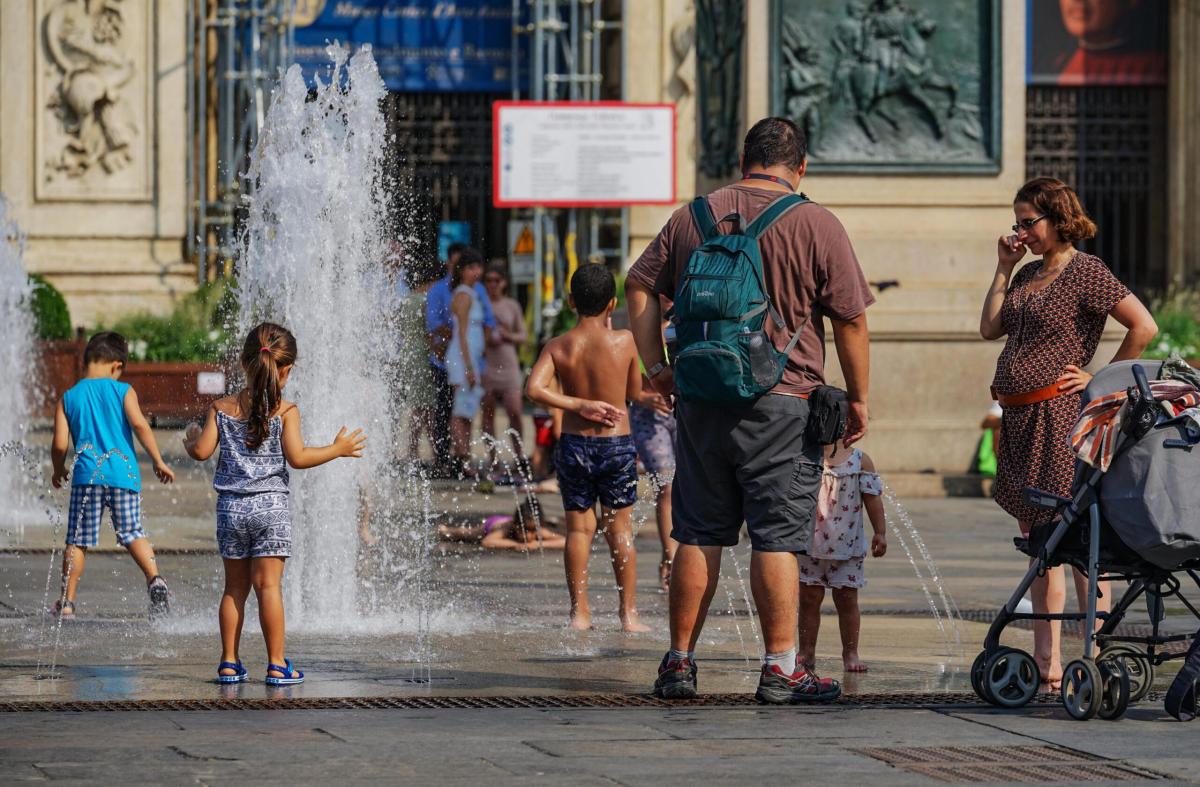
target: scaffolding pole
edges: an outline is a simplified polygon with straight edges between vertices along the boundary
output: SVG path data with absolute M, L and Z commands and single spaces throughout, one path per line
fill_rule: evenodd
M 245 177 L 246 164 L 262 127 L 274 83 L 292 60 L 294 0 L 189 0 L 187 26 L 188 95 L 187 100 L 188 167 L 188 257 L 195 262 L 199 284 L 231 271 L 243 201 L 254 187 Z
M 526 36 L 529 43 L 528 99 L 535 101 L 600 101 L 604 79 L 603 36 L 620 36 L 625 20 L 625 0 L 513 0 L 514 38 L 513 98 L 521 98 L 521 71 L 517 67 L 520 36 Z M 534 334 L 539 342 L 545 339 L 563 305 L 568 278 L 580 260 L 603 262 L 622 266 L 628 249 L 628 209 L 549 209 L 538 207 L 532 209 L 534 234 L 535 280 L 531 299 L 534 307 Z M 624 42 L 621 38 L 622 55 L 615 65 L 621 71 L 617 99 L 625 99 Z M 601 234 L 605 228 L 616 230 L 617 246 L 603 246 Z M 587 227 L 586 235 L 581 238 L 581 227 Z

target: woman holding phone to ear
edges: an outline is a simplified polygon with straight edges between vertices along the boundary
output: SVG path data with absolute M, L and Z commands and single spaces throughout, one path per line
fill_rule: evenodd
M 1053 518 L 1053 512 L 1028 505 L 1022 491 L 1031 486 L 1062 496 L 1069 496 L 1075 461 L 1068 438 L 1081 410 L 1080 395 L 1092 378 L 1083 368 L 1092 361 L 1109 315 L 1128 329 L 1113 361 L 1137 358 L 1158 331 L 1151 314 L 1101 260 L 1074 247 L 1075 242 L 1095 236 L 1096 226 L 1086 214 L 1073 190 L 1058 179 L 1043 177 L 1028 181 L 1015 195 L 1013 233 L 998 238 L 996 273 L 983 305 L 980 332 L 984 340 L 1006 338 L 991 387 L 1003 410 L 993 497 L 1002 508 L 1017 519 L 1022 535 Z M 1059 653 L 1060 621 L 1035 621 L 1035 656 L 1048 689 L 1057 691 L 1063 674 Z M 1049 571 L 1032 584 L 1034 612 L 1062 613 L 1065 603 L 1065 578 L 1061 567 Z M 1075 581 L 1081 607 L 1087 598 L 1086 575 L 1076 574 Z M 1014 271 L 1027 252 L 1041 257 Z M 1106 611 L 1110 596 L 1104 587 L 1100 607 Z

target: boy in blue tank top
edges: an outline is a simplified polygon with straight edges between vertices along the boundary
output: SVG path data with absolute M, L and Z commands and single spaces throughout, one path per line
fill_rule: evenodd
M 74 617 L 77 586 L 84 570 L 86 549 L 97 545 L 103 512 L 108 509 L 119 545 L 126 548 L 146 577 L 152 617 L 168 612 L 168 587 L 158 573 L 154 553 L 141 523 L 141 479 L 131 438 L 136 435 L 153 462 L 155 474 L 163 484 L 174 482 L 174 474 L 161 457 L 151 427 L 141 411 L 136 393 L 129 384 L 118 382 L 129 356 L 126 338 L 114 332 L 100 332 L 90 339 L 84 352 L 85 376 L 63 395 L 56 408 L 52 450 L 53 486 L 60 489 L 64 481 L 71 478 L 71 494 L 62 570 L 62 590 L 53 612 L 66 620 Z M 69 441 L 74 447 L 74 461 L 67 467 Z

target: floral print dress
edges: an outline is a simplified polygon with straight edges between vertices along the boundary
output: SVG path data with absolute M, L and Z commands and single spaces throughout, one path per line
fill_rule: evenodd
M 1092 361 L 1110 312 L 1130 292 L 1098 257 L 1077 251 L 1065 269 L 1047 287 L 1033 289 L 1034 275 L 1043 268 L 1041 259 L 1027 264 L 1014 275 L 999 314 L 1008 339 L 997 361 L 993 387 L 998 394 L 1010 395 L 1037 390 L 1055 382 L 1070 364 L 1083 368 Z M 998 461 L 993 496 L 999 506 L 1023 523 L 1037 524 L 1051 520 L 1055 512 L 1032 507 L 1024 501 L 1024 488 L 1033 487 L 1061 496 L 1069 496 L 1076 460 L 1068 439 L 1081 411 L 1081 396 L 1068 395 L 1033 404 L 1004 409 L 997 453 Z
M 818 585 L 830 588 L 862 588 L 866 584 L 863 569 L 869 541 L 865 538 L 863 495 L 881 495 L 884 488 L 879 474 L 862 471 L 862 451 L 853 448 L 849 457 L 839 464 L 825 466 L 819 491 L 812 543 L 807 555 L 799 556 L 801 583 L 808 585 Z

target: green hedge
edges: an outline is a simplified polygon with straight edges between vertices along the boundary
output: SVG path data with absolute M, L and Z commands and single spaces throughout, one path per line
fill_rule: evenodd
M 236 308 L 236 298 L 232 288 L 222 279 L 202 287 L 181 299 L 170 314 L 162 316 L 145 313 L 131 314 L 101 328 L 119 332 L 129 340 L 131 360 L 169 362 L 217 362 L 225 357 L 230 342 L 224 325 L 233 324 Z
M 1160 331 L 1144 352 L 1144 357 L 1166 359 L 1173 351 L 1185 359 L 1200 358 L 1200 292 L 1193 290 L 1175 289 L 1152 302 L 1152 313 Z
M 30 305 L 35 322 L 35 332 L 38 339 L 47 340 L 63 340 L 72 338 L 72 325 L 68 306 L 61 293 L 42 276 L 34 274 L 29 276 L 32 292 Z

